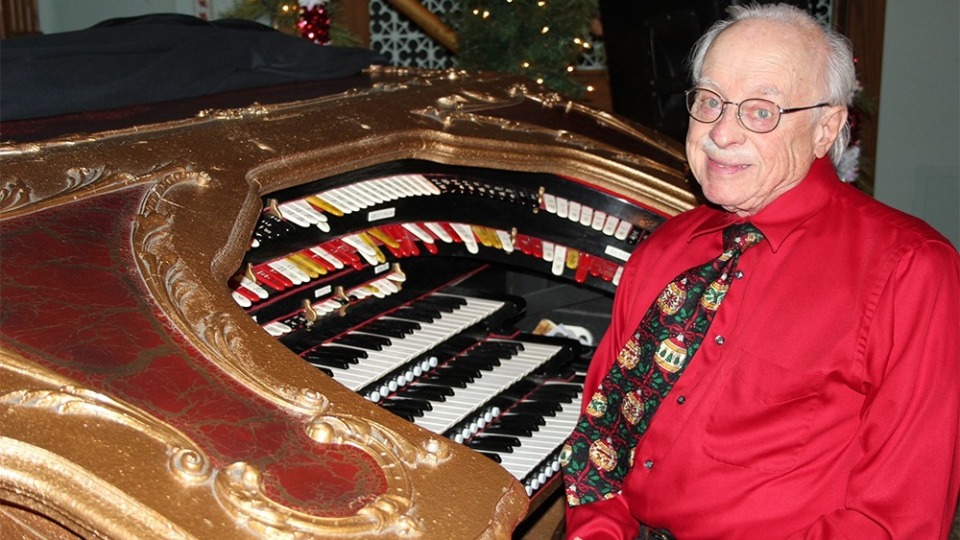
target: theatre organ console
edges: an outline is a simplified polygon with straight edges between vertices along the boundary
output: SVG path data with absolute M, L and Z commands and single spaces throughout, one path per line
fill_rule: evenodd
M 575 419 L 592 344 L 537 331 L 538 313 L 528 313 L 524 291 L 509 283 L 518 276 L 534 276 L 610 299 L 628 255 L 663 219 L 693 205 L 680 146 L 649 130 L 544 91 L 515 76 L 373 68 L 353 80 L 235 93 L 108 114 L 66 117 L 57 122 L 26 122 L 4 125 L 0 200 L 2 351 L 0 373 L 0 526 L 56 531 L 61 537 L 505 538 L 557 491 L 557 454 Z

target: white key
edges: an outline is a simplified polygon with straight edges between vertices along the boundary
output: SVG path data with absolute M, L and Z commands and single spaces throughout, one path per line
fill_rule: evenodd
M 461 239 L 469 252 L 476 255 L 479 251 L 479 247 L 475 236 L 472 229 L 469 225 L 460 223 L 451 223 L 450 225 Z
M 429 323 L 419 322 L 421 328 L 402 338 L 391 338 L 391 344 L 380 351 L 366 351 L 368 356 L 360 360 L 358 364 L 343 370 L 333 370 L 335 379 L 354 391 L 358 391 L 384 377 L 392 371 L 408 363 L 417 357 L 491 315 L 505 305 L 501 302 L 469 297 L 461 297 L 467 302 L 450 313 L 442 312 L 439 318 Z M 385 316 L 378 318 L 384 320 L 402 319 L 402 314 L 395 312 L 389 316 Z M 350 372 L 349 376 L 344 377 L 342 373 Z M 451 296 L 437 293 L 435 296 Z

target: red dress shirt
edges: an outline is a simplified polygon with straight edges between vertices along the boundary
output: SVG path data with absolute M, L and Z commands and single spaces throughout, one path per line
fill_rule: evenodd
M 654 528 L 668 528 L 679 540 L 804 538 L 893 539 L 944 539 L 949 532 L 960 483 L 960 259 L 954 246 L 922 221 L 885 206 L 839 180 L 828 160 L 819 159 L 805 179 L 750 219 L 767 237 L 740 257 L 741 276 L 733 282 L 701 347 L 659 409 L 650 428 L 636 448 L 634 465 L 618 497 L 567 509 L 567 533 L 569 538 L 635 538 L 639 521 Z M 611 325 L 599 345 L 587 375 L 586 388 L 596 387 L 662 287 L 678 273 L 721 252 L 721 229 L 738 217 L 703 205 L 668 221 L 640 245 L 626 265 L 614 304 Z

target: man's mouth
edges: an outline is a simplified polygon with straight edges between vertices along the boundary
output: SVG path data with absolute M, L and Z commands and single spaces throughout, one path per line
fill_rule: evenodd
M 725 172 L 738 172 L 743 170 L 749 167 L 749 164 L 730 163 L 722 161 L 717 160 L 712 158 L 708 158 L 710 163 L 711 167 L 717 170 Z

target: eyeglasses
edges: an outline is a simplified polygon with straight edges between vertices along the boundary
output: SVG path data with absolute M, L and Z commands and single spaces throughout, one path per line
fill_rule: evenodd
M 685 92 L 687 109 L 689 114 L 693 119 L 703 123 L 713 123 L 720 119 L 727 104 L 737 106 L 737 117 L 742 125 L 748 130 L 758 133 L 766 133 L 775 129 L 778 125 L 782 115 L 821 107 L 830 106 L 825 102 L 810 106 L 783 109 L 773 102 L 763 99 L 756 98 L 745 100 L 739 103 L 724 100 L 720 95 L 710 90 L 695 87 Z

